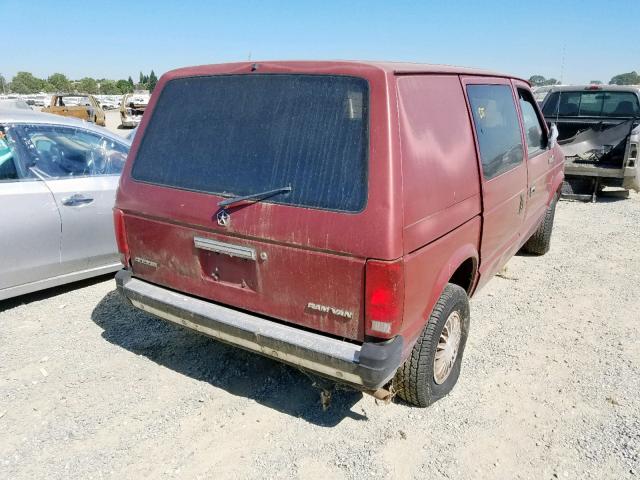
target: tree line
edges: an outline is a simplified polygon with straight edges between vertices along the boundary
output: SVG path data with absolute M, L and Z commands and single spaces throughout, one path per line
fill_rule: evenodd
M 624 73 L 613 76 L 609 82 L 610 85 L 640 85 L 640 74 L 633 70 L 632 72 Z M 533 75 L 528 79 L 532 86 L 544 86 L 557 85 L 561 83 L 557 79 L 553 78 L 548 79 L 541 75 Z M 602 84 L 603 82 L 599 80 L 591 80 L 589 84 Z
M 0 74 L 0 93 L 35 94 L 43 92 L 50 93 L 80 93 L 114 95 L 119 95 L 132 92 L 136 90 L 148 90 L 152 92 L 159 80 L 153 70 L 147 76 L 140 72 L 139 81 L 135 84 L 131 76 L 126 79 L 115 80 L 107 79 L 96 79 L 89 77 L 85 77 L 79 80 L 71 80 L 61 73 L 54 73 L 45 79 L 38 78 L 29 72 L 19 71 L 9 83 Z

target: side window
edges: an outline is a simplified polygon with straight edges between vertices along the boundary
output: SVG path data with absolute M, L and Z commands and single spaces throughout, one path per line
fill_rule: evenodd
M 19 179 L 19 177 L 15 162 L 13 150 L 9 144 L 9 140 L 6 136 L 2 127 L 0 127 L 0 182 L 15 181 Z
M 128 147 L 100 134 L 79 128 L 62 126 L 46 125 L 21 125 L 18 129 L 30 156 L 29 166 L 34 167 L 47 176 L 53 178 L 65 178 L 83 176 L 112 175 L 121 173 L 128 151 Z
M 467 85 L 467 91 L 479 146 L 484 178 L 489 180 L 515 167 L 523 161 L 523 149 L 519 121 L 512 93 L 511 87 L 507 85 Z
M 519 100 L 522 113 L 528 156 L 531 157 L 544 150 L 547 144 L 547 140 L 545 131 L 535 108 L 533 97 L 528 91 L 519 89 L 518 92 Z

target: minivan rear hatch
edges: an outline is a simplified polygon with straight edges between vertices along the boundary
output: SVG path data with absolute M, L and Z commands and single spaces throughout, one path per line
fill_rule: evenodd
M 386 180 L 371 181 L 372 172 L 379 173 L 380 166 L 372 161 L 369 81 L 351 74 L 256 73 L 177 76 L 161 81 L 159 98 L 153 99 L 150 118 L 145 118 L 122 179 L 116 207 L 124 212 L 124 222 L 133 273 L 139 278 L 186 293 L 348 339 L 363 340 L 363 318 L 364 270 L 367 257 L 392 258 L 400 246 L 389 241 L 390 203 L 369 209 L 373 199 L 388 188 L 390 174 Z M 371 233 L 372 217 L 382 218 L 377 227 L 379 237 Z

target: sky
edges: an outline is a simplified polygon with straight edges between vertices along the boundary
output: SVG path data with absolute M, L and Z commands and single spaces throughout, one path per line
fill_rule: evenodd
M 137 0 L 95 1 L 57 0 L 0 0 L 1 21 L 5 48 L 0 61 L 0 72 L 8 81 L 17 71 L 28 71 L 42 78 L 59 71 L 74 80 L 85 77 L 121 79 L 132 76 L 136 82 L 140 71 L 148 74 L 153 69 L 157 75 L 177 67 L 246 60 L 341 59 L 405 61 L 457 65 L 493 70 L 527 78 L 535 74 L 561 79 L 565 83 L 587 83 L 592 80 L 608 82 L 613 75 L 640 69 L 640 43 L 637 32 L 640 15 L 640 0 L 540 0 L 523 2 L 518 0 L 360 1 L 277 1 Z

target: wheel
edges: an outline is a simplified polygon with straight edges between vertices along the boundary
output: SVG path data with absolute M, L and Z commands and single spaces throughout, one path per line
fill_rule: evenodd
M 537 255 L 543 255 L 549 251 L 557 201 L 555 197 L 545 212 L 545 215 L 541 223 L 537 229 L 522 247 L 525 252 Z
M 418 339 L 408 359 L 398 370 L 393 381 L 393 386 L 399 397 L 411 404 L 420 407 L 426 407 L 448 394 L 456 383 L 460 373 L 462 358 L 469 330 L 470 314 L 468 298 L 464 289 L 449 282 L 438 300 L 428 321 Z

